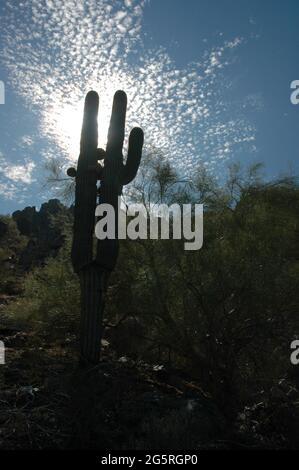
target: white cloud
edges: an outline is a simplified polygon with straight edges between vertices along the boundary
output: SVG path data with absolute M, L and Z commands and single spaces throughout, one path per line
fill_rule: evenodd
M 16 193 L 17 188 L 12 184 L 0 182 L 0 194 L 3 198 L 7 200 L 13 200 Z
M 23 135 L 20 140 L 20 146 L 24 148 L 27 147 L 29 147 L 33 145 L 34 141 L 32 137 L 28 135 Z
M 26 159 L 24 164 L 13 165 L 6 161 L 2 154 L 0 156 L 0 173 L 5 177 L 14 182 L 20 182 L 26 184 L 31 184 L 33 180 L 32 173 L 36 165 L 32 160 Z

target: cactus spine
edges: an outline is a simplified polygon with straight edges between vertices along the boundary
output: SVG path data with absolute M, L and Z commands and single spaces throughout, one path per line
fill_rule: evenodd
M 111 204 L 115 212 L 115 227 L 117 227 L 118 207 L 118 197 L 122 192 L 122 187 L 132 181 L 136 175 L 140 162 L 143 143 L 143 131 L 139 128 L 135 128 L 130 132 L 127 161 L 124 165 L 122 150 L 124 135 L 127 100 L 126 94 L 122 91 L 117 91 L 114 97 L 106 150 L 97 148 L 98 134 L 97 118 L 99 103 L 99 98 L 97 92 L 91 91 L 86 95 L 77 170 L 73 168 L 68 169 L 67 174 L 76 179 L 73 240 L 71 257 L 74 270 L 79 275 L 81 294 L 81 323 L 80 340 L 81 358 L 88 363 L 98 363 L 100 356 L 100 350 L 105 294 L 109 275 L 114 268 L 118 257 L 118 248 L 117 231 L 115 240 L 98 240 L 95 247 L 94 239 L 95 217 L 95 210 L 98 197 L 100 204 Z M 99 160 L 104 160 L 104 165 L 99 164 Z M 101 182 L 98 190 L 97 181 Z

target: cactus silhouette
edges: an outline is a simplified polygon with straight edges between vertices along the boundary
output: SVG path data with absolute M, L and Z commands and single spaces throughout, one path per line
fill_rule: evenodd
M 109 276 L 115 266 L 118 255 L 117 223 L 118 211 L 118 197 L 122 192 L 122 187 L 132 181 L 137 173 L 141 158 L 143 143 L 143 131 L 139 128 L 135 128 L 130 132 L 127 159 L 124 165 L 122 150 L 124 137 L 127 100 L 125 92 L 117 91 L 114 96 L 106 150 L 97 148 L 98 134 L 98 127 L 97 120 L 99 101 L 98 93 L 91 91 L 86 96 L 77 169 L 69 168 L 66 173 L 76 180 L 73 238 L 71 258 L 74 270 L 79 275 L 81 294 L 81 325 L 80 338 L 81 358 L 88 363 L 98 363 L 100 356 L 100 348 L 102 332 L 102 322 L 106 289 Z M 113 206 L 115 214 L 116 239 L 107 239 L 94 242 L 95 216 L 95 211 L 97 200 L 101 204 L 109 204 Z M 100 188 L 96 186 L 100 180 Z

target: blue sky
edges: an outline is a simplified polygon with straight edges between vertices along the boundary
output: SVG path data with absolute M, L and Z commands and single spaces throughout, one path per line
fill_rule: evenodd
M 298 174 L 299 107 L 290 103 L 290 82 L 299 78 L 299 62 L 296 47 L 299 42 L 299 2 L 295 0 L 110 0 L 2 0 L 0 8 L 1 21 L 0 36 L 0 80 L 6 84 L 5 103 L 0 106 L 0 213 L 7 213 L 28 205 L 38 205 L 51 195 L 43 188 L 45 177 L 45 163 L 52 158 L 59 158 L 67 165 L 77 159 L 83 97 L 90 88 L 96 89 L 100 93 L 99 145 L 105 144 L 113 93 L 121 87 L 128 93 L 127 133 L 134 124 L 144 128 L 146 148 L 159 147 L 183 174 L 190 174 L 198 164 L 204 165 L 219 176 L 230 161 L 238 161 L 247 164 L 260 161 L 264 163 L 266 176 L 271 177 L 290 171 Z

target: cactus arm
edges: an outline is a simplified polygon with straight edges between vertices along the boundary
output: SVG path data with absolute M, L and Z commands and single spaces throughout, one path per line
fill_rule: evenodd
M 73 265 L 75 272 L 79 272 L 83 267 L 89 265 L 93 259 L 93 239 L 97 190 L 97 176 L 96 172 L 90 170 L 90 166 L 96 166 L 97 162 L 97 145 L 98 133 L 97 118 L 99 99 L 97 92 L 92 91 L 87 94 L 85 101 L 84 113 L 80 145 L 80 152 L 76 174 L 75 204 L 73 240 L 71 256 Z
M 129 139 L 128 154 L 126 163 L 123 168 L 122 175 L 122 184 L 125 185 L 129 184 L 135 177 L 137 173 L 140 163 L 144 138 L 142 129 L 136 127 L 131 130 Z
M 118 90 L 114 96 L 111 116 L 109 128 L 108 133 L 107 145 L 106 150 L 106 159 L 117 161 L 122 160 L 122 150 L 124 138 L 125 128 L 125 123 L 127 103 L 127 97 L 125 91 Z

